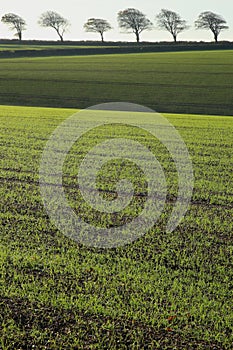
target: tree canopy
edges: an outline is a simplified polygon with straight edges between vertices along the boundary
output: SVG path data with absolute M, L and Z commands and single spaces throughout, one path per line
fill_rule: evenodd
M 200 14 L 198 18 L 195 22 L 195 25 L 196 29 L 207 29 L 211 30 L 214 35 L 215 42 L 219 41 L 218 40 L 218 37 L 221 31 L 229 28 L 226 24 L 226 23 L 225 19 L 221 16 L 210 11 L 205 11 Z
M 185 30 L 189 28 L 186 21 L 182 19 L 180 15 L 175 12 L 166 9 L 162 9 L 160 13 L 156 16 L 157 24 L 160 29 L 164 29 L 171 33 L 175 42 L 177 41 L 177 35 Z
M 5 14 L 2 18 L 1 21 L 9 26 L 11 30 L 16 30 L 16 37 L 17 35 L 20 41 L 22 40 L 22 33 L 25 29 L 26 31 L 26 23 L 24 19 L 18 15 L 13 13 L 7 13 L 9 14 Z
M 118 21 L 119 27 L 127 31 L 129 31 L 133 32 L 136 36 L 136 39 L 138 43 L 140 40 L 140 35 L 144 30 L 148 30 L 152 29 L 153 24 L 152 23 L 146 16 L 145 14 L 138 10 L 133 8 L 128 8 L 128 9 L 121 11 L 119 11 L 118 16 Z
M 67 30 L 70 24 L 69 25 L 69 21 L 56 12 L 52 11 L 47 11 L 41 15 L 39 20 L 38 23 L 43 27 L 50 27 L 54 29 L 57 33 L 61 41 L 63 41 L 64 34 Z
M 100 34 L 102 42 L 104 41 L 104 32 L 106 32 L 112 29 L 113 29 L 109 22 L 107 20 L 94 18 L 90 18 L 84 25 L 84 29 L 88 32 L 96 32 Z

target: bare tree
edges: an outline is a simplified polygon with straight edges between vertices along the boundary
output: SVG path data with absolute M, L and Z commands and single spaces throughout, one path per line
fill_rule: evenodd
M 9 14 L 5 14 L 2 18 L 1 21 L 9 26 L 11 30 L 16 30 L 16 35 L 21 42 L 22 39 L 22 33 L 25 29 L 26 31 L 26 24 L 25 20 L 21 17 L 17 15 L 12 13 L 7 13 Z
M 40 18 L 38 22 L 40 26 L 45 27 L 50 27 L 54 29 L 57 33 L 61 41 L 65 40 L 64 39 L 64 34 L 67 30 L 70 24 L 68 20 L 63 17 L 59 14 L 53 11 L 47 11 L 40 16 Z
M 211 30 L 214 35 L 215 42 L 218 42 L 218 37 L 221 31 L 229 28 L 226 24 L 226 23 L 225 19 L 221 16 L 210 11 L 206 11 L 201 13 L 198 18 L 195 22 L 195 25 L 196 29 L 207 29 Z
M 148 30 L 152 29 L 153 24 L 152 23 L 143 13 L 136 9 L 132 8 L 127 9 L 119 12 L 118 15 L 118 21 L 119 27 L 127 31 L 132 32 L 136 35 L 136 39 L 138 43 L 140 40 L 140 35 L 144 30 Z
M 112 29 L 113 29 L 109 22 L 107 20 L 94 18 L 90 18 L 84 25 L 84 29 L 88 32 L 96 32 L 100 34 L 102 42 L 104 42 L 104 32 L 108 31 Z
M 177 41 L 177 35 L 185 30 L 189 28 L 186 21 L 181 19 L 180 15 L 175 12 L 166 9 L 162 9 L 160 13 L 156 16 L 157 24 L 160 29 L 164 29 L 171 33 L 175 42 Z

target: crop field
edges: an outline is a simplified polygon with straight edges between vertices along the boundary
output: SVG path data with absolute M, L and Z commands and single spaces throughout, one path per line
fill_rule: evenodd
M 233 197 L 232 176 L 233 119 L 229 116 L 212 116 L 185 114 L 165 114 L 169 121 L 176 127 L 186 144 L 193 162 L 195 181 L 192 201 L 184 219 L 173 233 L 166 233 L 165 226 L 177 193 L 176 171 L 168 153 L 146 132 L 118 127 L 118 137 L 126 137 L 138 140 L 151 149 L 160 162 L 166 174 L 169 192 L 163 214 L 157 223 L 145 236 L 126 246 L 108 249 L 89 248 L 70 239 L 62 234 L 49 219 L 42 202 L 39 185 L 39 168 L 43 150 L 51 134 L 60 123 L 74 113 L 75 109 L 64 109 L 0 106 L 1 139 L 0 143 L 1 165 L 1 250 L 0 254 L 1 312 L 0 349 L 133 349 L 231 349 L 233 341 L 233 316 L 232 312 L 233 286 L 233 247 L 232 232 Z M 232 89 L 228 88 L 232 82 L 232 52 L 171 55 L 146 55 L 143 62 L 140 56 L 124 57 L 100 57 L 56 59 L 6 60 L 1 61 L 1 102 L 72 106 L 96 103 L 101 99 L 127 99 L 158 107 L 179 109 L 178 104 L 182 101 L 185 109 L 199 110 L 197 96 L 203 111 L 212 103 L 225 113 L 232 110 Z M 114 135 L 115 126 L 110 124 L 90 131 L 74 144 L 65 161 L 63 182 L 67 197 L 71 206 L 84 220 L 101 225 L 121 223 L 122 217 L 99 216 L 85 204 L 80 195 L 77 183 L 77 170 L 81 160 L 93 145 Z M 123 168 L 116 162 L 103 168 L 97 184 L 106 198 L 111 199 L 114 194 L 116 182 L 123 177 L 129 178 L 136 188 L 135 202 L 122 215 L 127 220 L 135 216 L 139 207 L 143 206 L 143 195 L 146 190 L 145 181 L 140 171 L 130 163 Z M 138 77 L 136 87 L 128 89 L 135 80 L 136 72 Z M 188 97 L 192 100 L 193 106 L 188 105 Z M 113 80 L 111 90 L 107 82 Z M 133 66 L 131 72 L 127 71 L 129 65 Z M 192 91 L 187 85 L 193 84 Z
M 0 59 L 0 105 L 14 105 L 70 108 L 85 108 L 98 103 L 120 101 L 132 102 L 150 107 L 159 112 L 218 115 L 232 115 L 233 107 L 233 51 L 212 51 L 131 54 L 101 55 L 66 57 Z

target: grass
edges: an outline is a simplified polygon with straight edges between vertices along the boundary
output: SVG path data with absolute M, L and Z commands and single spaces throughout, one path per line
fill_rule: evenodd
M 160 112 L 202 114 L 233 115 L 233 50 L 228 51 L 167 53 L 156 53 L 109 55 L 95 55 L 91 56 L 35 58 L 1 59 L 0 72 L 0 103 L 7 105 L 17 105 L 70 108 L 84 108 L 99 103 L 113 101 L 124 101 L 136 103 L 148 106 Z
M 55 127 L 72 114 L 75 110 L 0 106 L 1 137 L 1 252 L 0 256 L 1 286 L 1 349 L 8 349 L 203 349 L 231 349 L 233 340 L 232 287 L 233 274 L 232 263 L 233 250 L 232 239 L 233 226 L 232 221 L 233 204 L 232 189 L 232 141 L 233 119 L 229 117 L 169 114 L 165 116 L 178 130 L 186 143 L 193 161 L 195 177 L 195 185 L 192 202 L 185 218 L 173 233 L 166 234 L 164 228 L 176 195 L 176 177 L 168 155 L 158 143 L 146 134 L 127 130 L 127 136 L 148 144 L 158 158 L 166 172 L 169 185 L 169 195 L 165 210 L 158 223 L 142 238 L 127 246 L 105 250 L 84 247 L 61 234 L 50 221 L 43 206 L 38 185 L 38 173 L 41 156 L 47 140 Z M 76 185 L 77 166 L 90 146 L 107 138 L 114 133 L 114 127 L 110 125 L 88 133 L 69 153 L 64 170 L 64 182 L 70 203 L 77 212 L 86 215 L 85 220 L 106 222 L 106 218 L 93 217 L 93 212 L 82 201 Z M 117 170 L 117 164 L 110 164 L 103 175 L 110 172 L 111 178 L 106 176 L 97 183 L 106 194 L 121 175 Z M 139 194 L 144 185 L 142 175 L 129 163 L 123 173 L 134 181 Z M 34 60 L 37 64 L 45 62 L 49 70 L 49 63 L 54 64 L 52 60 Z M 135 71 L 143 63 L 134 55 L 135 65 Z M 126 136 L 123 126 L 119 131 L 119 136 Z M 86 68 L 91 61 L 81 61 Z M 78 59 L 68 59 L 72 65 Z M 100 66 L 101 57 L 94 62 Z M 222 73 L 229 68 L 221 66 Z M 149 63 L 153 56 L 147 55 Z M 111 57 L 108 68 L 113 62 Z M 28 74 L 34 74 L 32 68 Z M 68 70 L 67 64 L 63 69 Z

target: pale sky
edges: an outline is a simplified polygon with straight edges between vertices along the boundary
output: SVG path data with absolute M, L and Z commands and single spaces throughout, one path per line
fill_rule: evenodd
M 221 15 L 225 18 L 230 29 L 221 33 L 219 39 L 233 41 L 233 0 L 191 0 L 117 0 L 113 1 L 109 0 L 41 0 L 37 1 L 21 0 L 1 0 L 0 17 L 9 12 L 15 13 L 23 17 L 27 23 L 27 29 L 23 35 L 24 39 L 53 40 L 58 40 L 57 35 L 53 29 L 45 28 L 41 28 L 37 23 L 40 14 L 48 10 L 56 11 L 71 22 L 71 26 L 69 32 L 65 34 L 64 40 L 94 40 L 99 39 L 99 35 L 94 33 L 86 33 L 83 29 L 83 25 L 87 19 L 92 17 L 99 18 L 103 18 L 109 21 L 115 29 L 105 34 L 105 40 L 122 41 L 135 41 L 134 34 L 122 34 L 117 25 L 117 15 L 118 11 L 131 7 L 135 8 L 143 12 L 155 24 L 155 15 L 163 8 L 169 9 L 179 13 L 192 27 L 187 31 L 179 35 L 178 40 L 197 40 L 210 41 L 214 39 L 210 31 L 202 30 L 194 30 L 193 23 L 201 12 L 206 11 L 211 11 Z M 155 29 L 148 32 L 143 32 L 140 40 L 151 41 L 173 40 L 168 32 Z M 14 32 L 10 31 L 5 24 L 0 23 L 0 38 L 5 38 L 9 39 L 14 38 Z

